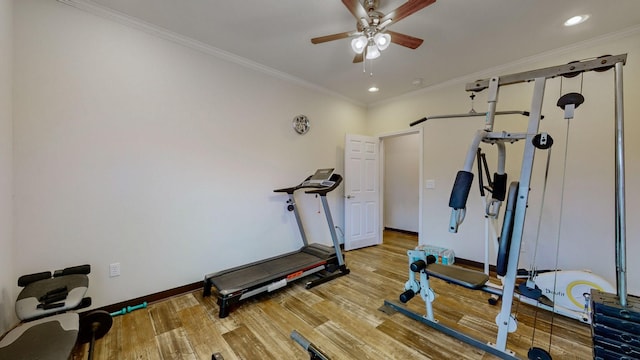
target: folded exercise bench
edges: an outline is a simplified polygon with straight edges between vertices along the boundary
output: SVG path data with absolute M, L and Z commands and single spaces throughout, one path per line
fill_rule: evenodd
M 79 318 L 78 314 L 69 312 L 48 317 L 24 323 L 15 328 L 5 335 L 0 342 L 0 359 L 40 359 L 44 360 L 65 359 L 69 358 L 78 337 L 79 325 Z
M 22 323 L 0 338 L 0 359 L 36 359 L 41 360 L 68 359 L 77 341 L 84 342 L 91 341 L 89 359 L 92 355 L 93 342 L 107 333 L 112 325 L 111 315 L 105 311 L 93 311 L 81 317 L 76 313 L 70 311 L 82 309 L 91 305 L 91 298 L 85 297 L 88 287 L 88 275 L 90 271 L 90 265 L 81 265 L 51 272 L 43 272 L 21 276 L 18 280 L 18 286 L 23 287 L 16 301 L 16 313 Z

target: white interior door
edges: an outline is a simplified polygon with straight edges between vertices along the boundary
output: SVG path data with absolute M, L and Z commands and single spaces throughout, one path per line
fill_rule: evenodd
M 350 250 L 382 243 L 380 220 L 379 142 L 379 138 L 347 134 L 345 141 L 345 174 L 344 178 L 345 186 L 345 250 Z

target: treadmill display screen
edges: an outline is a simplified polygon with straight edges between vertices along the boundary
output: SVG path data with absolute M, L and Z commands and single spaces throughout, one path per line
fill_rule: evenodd
M 313 182 L 319 182 L 317 183 L 330 179 L 332 174 L 333 174 L 334 170 L 333 168 L 326 168 L 324 169 L 318 169 L 315 173 L 311 178 L 310 180 Z

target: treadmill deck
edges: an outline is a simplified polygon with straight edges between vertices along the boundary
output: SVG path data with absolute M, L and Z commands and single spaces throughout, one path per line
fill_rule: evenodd
M 218 292 L 224 295 L 263 284 L 270 281 L 276 281 L 285 277 L 290 274 L 321 266 L 327 263 L 328 260 L 335 256 L 335 252 L 333 248 L 322 245 L 313 244 L 309 248 L 304 248 L 297 252 L 287 254 L 262 261 L 212 274 L 207 276 L 207 280 L 216 288 Z M 319 256 L 318 252 L 322 252 L 324 256 Z

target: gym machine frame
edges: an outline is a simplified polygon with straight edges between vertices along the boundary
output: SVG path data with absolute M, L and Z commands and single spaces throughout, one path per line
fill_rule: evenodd
M 423 316 L 412 311 L 394 301 L 385 300 L 385 305 L 433 328 L 504 359 L 516 359 L 515 354 L 506 348 L 507 338 L 512 321 L 511 312 L 521 244 L 523 233 L 535 152 L 534 138 L 538 133 L 546 80 L 557 76 L 570 75 L 595 70 L 604 71 L 614 67 L 615 73 L 615 159 L 616 164 L 615 179 L 615 213 L 616 223 L 615 234 L 617 299 L 622 307 L 627 307 L 626 262 L 626 247 L 624 149 L 623 79 L 622 70 L 628 54 L 622 54 L 545 68 L 472 82 L 466 85 L 466 91 L 478 92 L 488 88 L 488 110 L 486 114 L 485 127 L 477 133 L 472 146 L 476 148 L 480 142 L 490 140 L 500 133 L 493 133 L 493 125 L 500 86 L 534 81 L 534 87 L 527 132 L 515 136 L 525 140 L 522 166 L 518 184 L 517 199 L 515 204 L 513 226 L 511 230 L 510 247 L 506 260 L 506 271 L 503 291 L 482 285 L 485 273 L 439 264 L 429 264 L 431 259 L 424 259 L 425 267 L 419 270 L 421 286 L 419 292 L 425 301 L 427 314 Z M 497 319 L 498 327 L 496 344 L 488 344 L 441 324 L 434 318 L 432 304 L 434 295 L 429 286 L 430 275 L 454 284 L 484 291 L 502 296 L 502 307 Z M 463 209 L 454 209 L 451 216 L 450 231 L 455 232 Z M 466 171 L 470 171 L 473 161 L 468 154 L 465 164 Z M 407 286 L 416 280 L 410 271 L 410 279 Z

